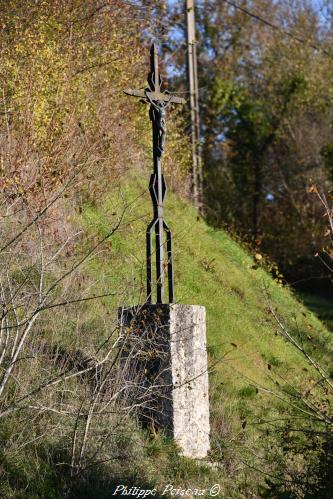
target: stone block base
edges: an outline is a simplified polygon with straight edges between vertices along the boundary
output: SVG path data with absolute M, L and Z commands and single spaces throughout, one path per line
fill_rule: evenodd
M 205 312 L 205 307 L 176 304 L 144 304 L 146 305 L 127 308 L 123 307 L 118 311 L 121 334 L 120 342 L 121 346 L 120 366 L 124 385 L 128 387 L 128 400 L 137 407 L 140 419 L 150 423 L 155 427 L 161 427 L 176 440 L 184 456 L 195 458 L 205 458 L 209 449 L 209 410 Z

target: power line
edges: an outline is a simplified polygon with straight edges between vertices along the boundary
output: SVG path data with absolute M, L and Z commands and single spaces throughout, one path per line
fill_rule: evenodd
M 315 50 L 321 52 L 332 59 L 333 57 L 332 53 L 329 52 L 323 48 L 317 45 L 308 42 L 305 38 L 295 35 L 289 31 L 274 23 L 264 18 L 259 15 L 252 12 L 245 8 L 238 5 L 231 0 L 221 0 L 224 2 L 245 14 L 246 15 L 268 26 L 273 29 L 282 33 L 290 38 L 294 39 L 294 40 Z

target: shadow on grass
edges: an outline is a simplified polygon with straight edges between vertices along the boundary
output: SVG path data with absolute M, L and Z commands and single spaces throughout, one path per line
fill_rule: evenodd
M 295 293 L 299 299 L 303 302 L 305 306 L 309 309 L 325 324 L 329 331 L 333 332 L 333 304 L 331 300 L 322 296 L 308 293 L 299 293 Z
M 125 460 L 121 462 L 116 459 L 105 464 L 99 464 L 72 477 L 69 465 L 58 464 L 65 460 L 60 458 L 62 452 L 58 449 L 44 448 L 40 455 L 30 459 L 25 458 L 19 459 L 8 458 L 0 452 L 0 498 L 5 499 L 15 497 L 15 499 L 104 499 L 112 497 L 138 497 L 138 490 L 152 490 L 156 487 L 152 480 L 146 478 L 141 463 L 130 463 Z M 159 499 L 165 497 L 157 492 L 148 496 Z M 119 486 L 125 486 L 121 490 Z
M 84 478 L 80 478 L 77 482 L 73 481 L 72 482 L 70 489 L 65 497 L 69 499 L 108 499 L 111 497 L 138 497 L 138 491 L 147 490 L 151 491 L 155 488 L 154 484 L 148 482 L 141 478 L 138 478 L 134 473 L 133 475 L 129 474 L 118 475 L 117 477 L 107 477 L 99 476 L 94 473 L 94 475 L 90 474 Z M 156 493 L 147 496 L 159 499 L 166 497 L 159 494 L 156 490 Z M 120 486 L 124 486 L 124 488 L 120 490 Z

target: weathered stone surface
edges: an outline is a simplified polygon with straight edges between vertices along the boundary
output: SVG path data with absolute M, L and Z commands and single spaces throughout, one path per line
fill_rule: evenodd
M 145 401 L 139 405 L 139 417 L 161 427 L 176 440 L 180 447 L 183 455 L 194 458 L 204 458 L 209 450 L 209 410 L 205 315 L 205 307 L 175 304 L 147 305 L 119 309 L 119 318 L 123 351 L 121 355 L 121 366 L 133 367 L 124 374 L 124 382 L 129 381 L 129 376 L 134 381 L 131 385 L 133 399 Z

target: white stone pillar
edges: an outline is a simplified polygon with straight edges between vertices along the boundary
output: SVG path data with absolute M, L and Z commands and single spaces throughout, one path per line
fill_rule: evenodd
M 141 412 L 141 417 L 151 421 L 175 439 L 179 446 L 183 455 L 192 458 L 205 458 L 209 449 L 209 405 L 205 313 L 205 308 L 201 306 L 174 304 L 144 304 L 146 305 L 119 309 L 119 321 L 121 329 L 121 343 L 124 347 L 121 356 L 120 368 L 131 365 L 131 369 L 124 370 L 124 383 L 131 381 L 129 377 L 135 378 L 135 383 L 129 383 L 135 397 L 143 401 L 145 392 L 150 395 L 147 405 Z

